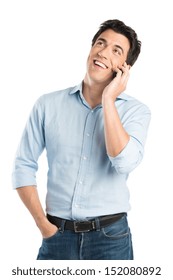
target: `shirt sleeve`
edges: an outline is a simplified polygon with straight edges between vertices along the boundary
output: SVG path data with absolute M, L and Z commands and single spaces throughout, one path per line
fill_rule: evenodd
M 117 173 L 128 173 L 135 169 L 139 164 L 142 160 L 144 153 L 144 146 L 146 141 L 147 133 L 151 117 L 151 113 L 149 109 L 146 105 L 142 104 L 135 106 L 137 105 L 135 105 L 130 108 L 122 119 L 122 122 L 125 129 L 130 136 L 129 142 L 127 144 L 123 150 L 115 157 L 108 156 L 111 162 L 113 167 L 116 169 Z
M 36 185 L 36 173 L 38 169 L 38 159 L 44 149 L 45 145 L 44 130 L 43 119 L 42 112 L 40 104 L 38 99 L 32 110 L 23 133 L 16 155 L 14 162 L 13 172 L 12 177 L 13 188 L 15 189 L 23 186 Z

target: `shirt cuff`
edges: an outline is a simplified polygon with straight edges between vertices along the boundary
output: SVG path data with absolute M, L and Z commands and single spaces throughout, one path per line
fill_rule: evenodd
M 117 173 L 128 173 L 132 171 L 141 161 L 143 156 L 143 148 L 141 144 L 134 138 L 132 137 L 131 136 L 129 141 L 123 150 L 115 157 L 108 156 L 111 162 L 113 167 L 116 169 Z
M 12 175 L 12 179 L 13 189 L 15 189 L 26 186 L 36 186 L 37 184 L 35 176 L 32 175 L 34 174 L 27 174 L 22 172 L 18 173 L 19 172 L 14 172 Z

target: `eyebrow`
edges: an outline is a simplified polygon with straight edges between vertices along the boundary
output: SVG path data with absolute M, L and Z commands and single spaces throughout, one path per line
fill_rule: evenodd
M 123 53 L 124 53 L 124 49 L 119 45 L 115 44 L 114 46 L 117 48 L 119 48 L 122 52 Z M 100 36 L 97 40 L 97 41 L 101 40 L 102 42 L 107 43 L 107 40 L 101 37 Z

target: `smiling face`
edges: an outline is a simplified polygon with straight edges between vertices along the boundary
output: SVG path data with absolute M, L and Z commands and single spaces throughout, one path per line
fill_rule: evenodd
M 109 29 L 100 34 L 95 43 L 92 47 L 89 54 L 87 62 L 87 77 L 93 81 L 94 82 L 108 83 L 112 80 L 113 76 L 113 74 L 116 70 L 117 68 L 121 67 L 126 60 L 130 45 L 129 41 L 124 35 L 117 33 L 110 29 Z

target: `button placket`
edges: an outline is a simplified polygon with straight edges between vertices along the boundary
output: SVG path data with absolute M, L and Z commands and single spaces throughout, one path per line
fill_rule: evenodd
M 91 135 L 93 135 L 94 131 L 97 114 L 94 110 L 91 110 L 89 114 L 87 116 L 86 122 L 84 130 L 84 135 L 82 151 L 81 156 L 80 168 L 79 171 L 73 199 L 72 210 L 72 215 L 74 219 L 79 217 L 78 216 L 78 211 L 81 206 L 85 200 L 85 196 L 87 192 L 87 189 L 85 189 L 87 186 L 87 174 L 89 166 L 91 150 L 92 148 L 92 139 Z M 79 207 L 75 207 L 76 204 Z

